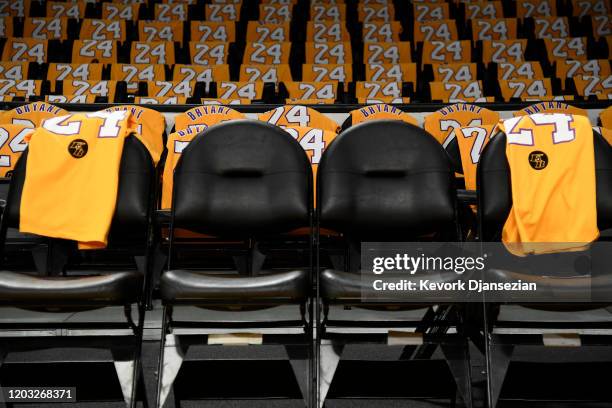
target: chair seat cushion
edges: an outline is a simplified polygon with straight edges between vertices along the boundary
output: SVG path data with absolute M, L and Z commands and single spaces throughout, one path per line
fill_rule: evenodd
M 196 304 L 233 303 L 237 304 L 252 303 L 280 304 L 300 302 L 307 297 L 309 284 L 309 276 L 306 270 L 298 269 L 280 272 L 270 272 L 262 271 L 256 276 L 222 275 L 213 271 L 172 270 L 163 272 L 160 283 L 161 295 L 164 303 L 191 303 Z
M 78 276 L 44 277 L 0 270 L 0 304 L 41 306 L 50 305 L 107 305 L 129 304 L 138 300 L 142 294 L 143 286 L 143 275 L 136 271 L 115 271 L 111 273 L 94 275 L 83 272 Z
M 430 303 L 445 303 L 453 298 L 446 299 L 440 296 L 439 292 L 435 292 L 422 290 L 416 291 L 410 293 L 404 292 L 391 293 L 387 291 L 383 291 L 375 290 L 372 284 L 359 273 L 354 273 L 332 269 L 328 269 L 323 271 L 320 277 L 321 293 L 324 300 L 329 302 L 352 303 L 411 303 L 418 304 L 419 302 Z M 426 279 L 433 282 L 452 282 L 458 280 L 459 276 L 452 271 L 450 272 L 431 275 Z M 418 288 L 419 282 L 424 277 L 420 276 L 414 275 L 402 277 L 405 280 L 413 280 Z

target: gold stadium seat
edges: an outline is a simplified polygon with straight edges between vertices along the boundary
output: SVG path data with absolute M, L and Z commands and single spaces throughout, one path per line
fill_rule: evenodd
M 417 82 L 417 63 L 383 64 L 368 64 L 366 61 L 365 74 L 365 80 L 376 82 L 382 81 L 403 82 L 411 83 L 415 85 Z
M 259 16 L 257 20 L 266 24 L 283 24 L 291 21 L 293 13 L 294 4 L 280 4 L 276 3 L 274 4 L 271 3 L 267 4 L 259 4 Z
M 311 4 L 310 9 L 310 15 L 309 21 L 318 22 L 326 21 L 337 22 L 346 21 L 346 4 L 340 4 L 326 3 L 322 2 L 318 4 Z
M 502 1 L 479 1 L 477 2 L 461 3 L 463 8 L 462 13 L 466 22 L 476 20 L 485 19 L 483 20 L 492 19 L 501 19 L 505 17 Z
M 289 64 L 291 47 L 291 42 L 248 42 L 246 46 L 243 57 L 242 64 L 257 64 L 268 65 Z
M 302 80 L 308 82 L 323 82 L 336 81 L 345 83 L 349 83 L 353 81 L 353 72 L 352 65 L 348 64 L 302 64 Z M 287 79 L 282 81 L 287 83 Z M 291 82 L 290 78 L 288 82 Z
M 141 10 L 141 4 L 127 4 L 119 2 L 113 2 L 111 3 L 102 3 L 102 19 L 114 20 L 123 19 L 121 20 L 133 21 L 139 19 L 139 14 Z
M 532 19 L 532 25 L 531 29 L 533 38 L 541 39 L 548 38 L 563 38 L 571 36 L 570 30 L 571 26 L 568 17 L 564 16 L 554 16 L 550 17 L 536 17 Z M 529 30 L 526 26 L 525 30 Z
M 359 22 L 365 23 L 369 23 L 374 21 L 387 23 L 396 20 L 396 14 L 394 5 L 391 3 L 387 3 L 383 4 L 379 3 L 371 3 L 369 4 L 359 3 L 357 9 L 358 14 L 357 17 Z
M 170 41 L 159 41 L 151 42 L 135 41 L 131 43 L 130 52 L 130 63 L 139 64 L 175 64 L 175 43 Z
M 280 64 L 276 65 L 270 64 L 243 64 L 240 66 L 239 81 L 248 82 L 253 82 L 258 81 L 275 83 L 287 81 L 292 81 L 292 75 L 290 67 L 288 64 Z
M 154 20 L 162 22 L 179 21 L 186 21 L 188 16 L 188 5 L 185 3 L 158 3 L 154 5 Z
M 310 21 L 307 23 L 306 34 L 306 42 L 318 42 L 322 43 L 333 42 L 350 42 L 351 38 L 346 26 L 346 22 L 342 21 L 337 22 L 331 21 L 322 21 L 318 22 Z
M 189 40 L 196 42 L 212 41 L 227 42 L 236 42 L 236 34 L 235 23 L 232 21 L 190 21 L 190 35 Z
M 470 24 L 471 35 L 472 41 L 497 40 L 503 40 L 516 39 L 518 35 L 519 20 L 515 18 L 491 18 L 473 19 L 469 20 Z
M 539 61 L 522 61 L 518 62 L 511 62 L 493 63 L 489 64 L 489 68 L 491 80 L 499 79 L 502 80 L 525 79 L 540 79 L 545 77 L 543 71 L 542 67 Z
M 552 65 L 555 61 L 560 60 L 572 59 L 573 60 L 581 60 L 588 59 L 588 46 L 586 37 L 568 37 L 566 38 L 545 38 L 544 40 L 548 61 Z
M 454 41 L 459 40 L 456 22 L 455 20 L 431 20 L 433 21 L 416 22 L 414 26 L 414 43 L 429 41 Z
M 166 79 L 165 68 L 163 64 L 146 64 L 110 64 L 110 80 L 125 81 L 128 92 L 133 92 L 137 90 L 139 81 L 162 81 Z
M 603 15 L 607 15 L 612 13 L 612 9 L 609 3 L 604 0 L 572 0 L 571 3 L 572 15 L 576 16 L 581 18 L 587 16 Z
M 50 81 L 78 80 L 91 81 L 97 81 L 102 79 L 103 71 L 105 68 L 104 64 L 94 63 L 89 64 L 87 63 L 80 64 L 60 63 L 50 63 L 47 68 L 45 78 Z M 112 79 L 118 79 L 116 78 L 111 78 Z
M 412 16 L 414 21 L 419 22 L 446 20 L 450 19 L 449 4 L 447 3 L 427 3 L 413 2 Z
M 80 96 L 94 97 L 94 102 L 98 97 L 110 103 L 122 100 L 125 96 L 125 83 L 119 87 L 120 82 L 113 80 L 78 80 L 73 79 L 67 80 L 51 82 L 51 92 L 58 95 L 68 95 L 73 97 Z
M 492 62 L 497 63 L 504 63 L 509 62 L 515 64 L 526 60 L 525 56 L 528 45 L 528 39 L 514 39 L 512 40 L 485 40 L 480 43 L 482 51 L 482 62 L 488 64 Z
M 435 41 L 425 42 L 417 46 L 417 55 L 420 55 L 421 68 L 426 64 L 448 64 L 472 61 L 472 45 L 470 40 L 462 40 L 458 41 Z
M 429 82 L 429 90 L 432 101 L 438 101 L 447 103 L 462 102 L 484 102 L 493 101 L 494 97 L 485 94 L 482 80 L 478 80 L 476 81 L 437 82 Z
M 606 77 L 611 74 L 610 61 L 606 59 L 588 60 L 571 60 L 559 60 L 555 61 L 555 76 L 561 80 L 562 87 L 565 89 L 565 85 L 566 79 L 581 76 L 585 76 Z
M 19 0 L 13 1 L 3 0 L 0 4 L 0 13 L 5 16 L 16 17 L 26 17 L 30 15 L 30 3 L 25 0 Z
M 111 64 L 119 62 L 118 59 L 118 43 L 113 40 L 96 40 L 81 39 L 73 41 L 71 63 L 98 63 Z
M 352 47 L 350 42 L 328 42 L 324 43 L 310 42 L 305 42 L 305 62 L 311 64 L 351 64 L 353 61 L 353 56 Z
M 404 90 L 401 82 L 383 82 L 361 81 L 357 81 L 355 84 L 355 98 L 363 100 L 379 100 L 387 98 L 397 99 L 406 96 L 410 96 Z
M 86 3 L 81 2 L 73 3 L 69 3 L 61 1 L 47 1 L 46 4 L 46 17 L 51 18 L 58 18 L 65 17 L 77 19 L 81 19 L 85 18 L 86 10 Z
M 460 62 L 461 63 L 441 64 L 428 64 L 423 67 L 423 73 L 425 78 L 433 79 L 433 81 L 471 81 L 483 78 L 484 67 L 482 63 Z
M 552 100 L 554 96 L 553 89 L 550 78 L 543 78 L 541 79 L 523 79 L 499 80 L 499 83 L 501 94 L 503 101 L 508 102 L 514 99 L 519 99 L 523 101 L 541 101 Z
M 211 4 L 205 4 L 205 20 L 215 22 L 227 22 L 236 21 L 240 20 L 241 11 L 242 7 L 242 3 L 229 3 L 225 4 L 221 3 L 215 3 Z
M 121 19 L 112 20 L 94 19 L 86 19 L 82 20 L 80 32 L 78 37 L 79 39 L 102 40 L 124 41 L 128 38 L 127 34 L 126 21 Z
M 612 75 L 605 76 L 607 77 L 583 76 L 579 76 L 573 78 L 577 95 L 587 99 L 608 100 L 612 98 Z
M 364 43 L 363 50 L 363 63 L 367 65 L 378 64 L 400 64 L 412 62 L 411 42 L 404 41 L 396 43 L 391 43 L 387 42 L 381 43 Z
M 603 15 L 596 15 L 590 16 L 590 21 L 592 28 L 592 33 L 594 38 L 597 39 L 604 37 L 610 36 L 612 33 L 612 16 L 609 14 L 605 14 Z
M 19 97 L 28 98 L 37 96 L 44 94 L 43 87 L 45 85 L 45 81 L 27 79 L 23 80 L 1 79 L 0 82 L 0 96 Z
M 197 65 L 212 65 L 227 64 L 229 55 L 230 43 L 226 42 L 206 42 L 202 43 L 198 42 L 190 41 L 188 45 L 189 47 L 190 63 Z
M 16 62 L 0 61 L 0 79 L 11 79 L 16 80 L 33 79 L 34 75 L 30 75 L 30 62 Z M 36 71 L 34 68 L 32 71 Z M 34 72 L 31 73 L 34 74 Z
M 171 69 L 172 74 L 171 76 L 173 81 L 191 81 L 195 80 L 200 82 L 223 81 L 229 81 L 230 77 L 229 72 L 229 66 L 225 64 L 204 66 L 206 65 L 174 64 Z
M 69 21 L 66 17 L 53 18 L 39 17 L 30 17 L 24 19 L 22 37 L 33 38 L 39 40 L 64 40 L 68 39 Z
M 517 0 L 516 5 L 516 13 L 517 17 L 522 19 L 526 18 L 547 17 L 557 16 L 557 2 L 552 0 Z
M 257 42 L 281 42 L 281 43 L 290 41 L 290 23 L 286 22 L 274 24 L 270 23 L 263 23 L 259 21 L 249 21 L 247 25 L 246 41 L 254 43 Z
M 188 99 L 191 98 L 198 99 L 204 97 L 206 93 L 204 87 L 204 83 L 193 80 L 191 81 L 146 81 L 145 86 L 146 92 L 140 92 L 140 96 L 159 98 L 180 97 Z
M 42 63 L 49 62 L 49 40 L 38 40 L 30 38 L 8 38 L 4 44 L 2 55 L 2 60 L 9 62 L 20 62 L 24 61 Z
M 252 82 L 228 81 L 221 81 L 216 83 L 216 87 L 211 87 L 211 97 L 229 100 L 240 99 L 261 100 L 264 96 L 264 83 L 261 81 Z
M 145 42 L 172 41 L 180 43 L 182 45 L 184 37 L 184 22 L 174 20 L 166 22 L 160 21 L 146 21 L 140 20 L 138 23 L 138 40 Z
M 279 90 L 279 96 L 282 98 L 286 98 L 296 100 L 296 101 L 313 99 L 324 100 L 328 103 L 332 103 L 339 99 L 339 90 L 340 86 L 337 81 L 330 81 L 326 82 L 283 82 Z
M 371 42 L 400 42 L 400 36 L 403 31 L 400 21 L 393 21 L 387 22 L 383 21 L 373 20 L 362 24 L 362 39 L 364 43 Z

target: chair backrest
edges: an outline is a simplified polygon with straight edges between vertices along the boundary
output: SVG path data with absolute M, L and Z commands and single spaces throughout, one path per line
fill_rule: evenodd
M 153 192 L 155 187 L 154 180 L 155 171 L 153 162 L 147 149 L 136 137 L 130 136 L 126 138 L 121 160 L 117 201 L 109 238 L 109 245 L 118 240 L 122 241 L 138 237 L 145 240 L 151 213 L 154 196 Z M 5 227 L 19 228 L 21 196 L 26 175 L 26 166 L 28 154 L 27 149 L 22 155 L 16 165 L 12 175 L 6 209 Z
M 182 228 L 223 237 L 252 238 L 273 235 L 309 225 L 312 205 L 312 172 L 310 162 L 304 150 L 290 134 L 275 126 L 263 122 L 248 120 L 236 120 L 215 125 L 196 137 L 184 150 L 174 171 L 172 214 L 172 228 Z
M 502 230 L 512 205 L 512 194 L 510 180 L 510 170 L 506 155 L 506 135 L 500 130 L 485 147 L 480 159 L 477 172 L 481 236 L 484 241 L 500 241 Z M 598 226 L 600 230 L 612 228 L 612 148 L 604 138 L 596 132 L 593 132 L 596 175 L 596 197 Z
M 350 235 L 353 239 L 386 241 L 411 239 L 439 233 L 456 232 L 455 217 L 456 202 L 453 181 L 453 173 L 447 155 L 435 138 L 421 128 L 399 121 L 372 121 L 356 125 L 339 135 L 322 156 L 318 172 L 317 210 L 319 214 L 321 227 L 328 228 Z

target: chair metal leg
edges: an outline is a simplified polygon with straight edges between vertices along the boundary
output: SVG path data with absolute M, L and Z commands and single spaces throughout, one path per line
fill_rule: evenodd
M 489 333 L 486 337 L 487 354 L 486 352 L 487 379 L 487 399 L 489 408 L 495 408 L 499 399 L 504 381 L 511 359 L 515 346 L 497 343 L 498 337 Z
M 445 357 L 445 359 L 454 378 L 457 389 L 457 393 L 461 396 L 467 408 L 471 408 L 473 404 L 471 374 L 471 368 L 468 344 L 467 341 L 459 340 L 456 344 L 445 343 L 440 344 L 441 350 Z
M 310 355 L 310 345 L 285 345 L 285 349 L 287 354 L 295 376 L 301 391 L 305 406 L 310 407 L 311 384 Z
M 136 360 L 136 353 L 132 347 L 118 347 L 111 349 L 115 369 L 121 386 L 122 392 L 126 406 L 131 408 L 135 407 L 135 393 L 136 389 L 135 376 L 135 371 L 139 369 Z
M 164 307 L 162 327 L 162 336 L 161 340 L 158 370 L 158 375 L 156 404 L 156 408 L 162 408 L 165 403 L 175 379 L 179 371 L 186 354 L 189 346 L 181 344 L 179 337 L 172 334 L 168 330 L 171 311 L 171 307 Z
M 339 364 L 344 347 L 344 345 L 330 340 L 321 339 L 320 347 L 319 370 L 319 395 L 318 408 L 322 408 L 333 379 L 335 373 Z

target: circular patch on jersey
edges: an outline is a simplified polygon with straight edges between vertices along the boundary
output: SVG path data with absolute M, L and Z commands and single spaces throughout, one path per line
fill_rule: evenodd
M 545 152 L 539 151 L 534 151 L 529 154 L 529 163 L 533 169 L 537 170 L 541 170 L 547 167 L 548 163 L 548 157 Z
M 88 145 L 86 141 L 82 139 L 76 139 L 71 142 L 70 143 L 68 147 L 68 151 L 73 158 L 79 159 L 83 157 L 87 154 L 88 150 Z

